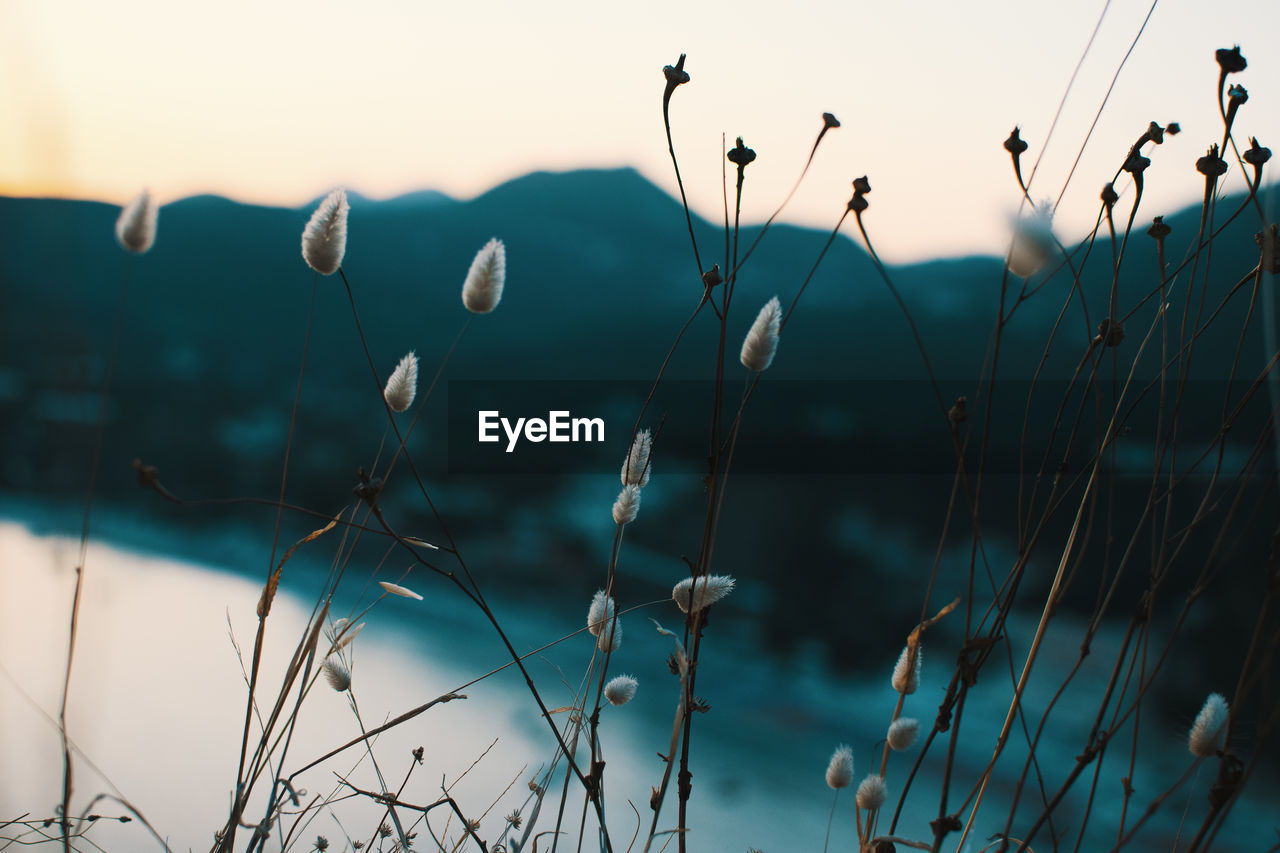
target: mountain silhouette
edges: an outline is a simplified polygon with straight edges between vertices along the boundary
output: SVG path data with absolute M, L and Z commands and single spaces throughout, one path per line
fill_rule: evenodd
M 154 249 L 142 258 L 127 256 L 113 241 L 117 207 L 89 201 L 0 198 L 0 281 L 5 303 L 0 353 L 0 488 L 7 496 L 71 504 L 82 497 L 109 344 L 122 289 L 127 290 L 98 490 L 103 500 L 179 529 L 206 530 L 209 522 L 264 515 L 241 507 L 177 508 L 135 485 L 131 459 L 157 465 L 168 488 L 190 498 L 275 495 L 314 286 L 315 310 L 290 478 L 289 499 L 329 513 L 351 502 L 356 469 L 375 457 L 387 423 L 340 276 L 316 277 L 300 257 L 300 236 L 313 208 L 258 207 L 203 194 L 162 207 Z M 956 466 L 944 412 L 960 394 L 974 399 L 991 356 L 991 334 L 1005 285 L 1008 313 L 1023 281 L 1006 277 L 1000 258 L 968 257 L 894 266 L 887 271 L 915 321 L 939 386 L 936 396 L 903 313 L 851 229 L 836 239 L 783 331 L 777 357 L 753 397 L 741 434 L 742 481 L 730 487 L 717 557 L 768 584 L 773 567 L 801 564 L 828 568 L 788 576 L 797 594 L 852 596 L 859 572 L 882 572 L 887 544 L 868 540 L 868 530 L 916 543 L 936 538 Z M 502 303 L 492 314 L 473 318 L 448 367 L 444 380 L 573 380 L 646 389 L 703 294 L 680 204 L 631 168 L 526 174 L 467 201 L 425 190 L 378 202 L 353 196 L 344 269 L 380 379 L 411 349 L 421 357 L 423 389 L 469 317 L 461 303 L 460 288 L 475 252 L 494 236 L 507 245 L 507 281 Z M 517 588 L 597 570 L 608 538 L 582 532 L 582 512 L 606 524 L 617 476 L 584 509 L 570 477 L 535 475 L 449 477 L 447 387 L 440 387 L 414 440 L 415 457 L 481 555 Z M 1083 283 L 1065 311 L 1072 276 L 1060 274 L 1013 312 L 1001 346 L 1001 375 L 1028 381 L 1039 369 L 1046 384 L 1031 422 L 1050 419 L 1109 302 L 1113 248 L 1105 236 L 1072 257 Z M 727 324 L 731 413 L 747 380 L 736 353 L 756 311 L 774 294 L 788 307 L 828 238 L 823 231 L 775 224 L 740 271 Z M 646 503 L 630 571 L 668 579 L 697 540 L 684 530 L 700 518 L 702 497 L 694 470 L 671 467 L 688 475 L 678 495 Z M 1160 302 L 1155 247 L 1141 225 L 1130 238 L 1116 292 L 1122 313 L 1136 307 L 1120 352 L 1122 364 L 1137 350 Z M 1215 240 L 1210 269 L 1197 265 L 1196 301 L 1207 281 L 1204 317 L 1257 261 L 1256 218 L 1247 210 Z M 1228 374 L 1250 302 L 1247 290 L 1226 304 L 1198 345 L 1192 376 L 1212 384 Z M 667 368 L 671 380 L 709 379 L 720 322 L 704 307 Z M 996 393 L 1009 406 L 995 422 L 989 454 L 994 472 L 1015 464 L 1028 385 Z M 1198 232 L 1199 209 L 1169 213 L 1168 259 L 1179 264 Z M 430 521 L 410 478 L 403 474 L 385 498 L 402 520 Z M 1238 381 L 1251 382 L 1267 358 L 1256 329 L 1243 340 Z M 724 265 L 722 229 L 694 217 L 704 262 Z M 694 384 L 690 400 L 657 398 L 647 426 L 709 395 Z M 672 415 L 664 427 L 673 448 L 684 430 L 704 437 L 706 420 L 683 428 Z M 912 623 L 911 606 L 891 601 L 876 619 Z M 814 631 L 833 643 L 850 641 L 853 628 L 832 623 Z M 1191 267 L 1167 285 L 1170 300 L 1186 300 Z M 628 396 L 619 419 L 628 435 L 642 396 Z M 991 486 L 992 513 L 1007 511 L 1014 494 Z M 786 381 L 817 382 L 810 396 L 788 396 Z M 626 437 L 613 436 L 606 456 L 619 459 Z M 530 513 L 540 505 L 552 513 L 544 530 Z M 743 252 L 761 230 L 753 225 L 740 232 Z M 1242 200 L 1220 199 L 1219 220 Z M 1222 402 L 1218 395 L 1206 424 L 1211 433 Z

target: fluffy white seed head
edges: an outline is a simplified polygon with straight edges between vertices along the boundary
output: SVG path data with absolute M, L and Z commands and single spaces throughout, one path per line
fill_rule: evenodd
M 600 651 L 608 653 L 616 652 L 620 647 L 623 631 L 622 621 L 618 616 L 604 622 L 598 636 L 597 644 Z
M 398 596 L 419 600 L 423 600 L 423 596 L 405 587 L 392 583 L 383 581 L 379 581 L 379 583 L 387 593 Z
M 384 392 L 385 399 L 389 407 L 395 412 L 400 413 L 406 411 L 412 403 L 416 395 L 418 372 L 418 360 L 414 352 L 410 352 L 400 360 L 387 382 Z
M 891 749 L 895 751 L 903 751 L 909 749 L 913 744 L 917 736 L 919 728 L 919 720 L 912 718 L 899 718 L 891 723 L 887 735 L 887 741 Z
M 775 355 L 778 343 L 781 319 L 781 307 L 776 295 L 761 309 L 744 340 L 740 357 L 742 364 L 752 371 L 763 371 L 770 366 Z
M 840 745 L 833 753 L 830 759 L 826 773 L 826 782 L 830 788 L 837 789 L 848 787 L 853 779 L 854 765 L 851 747 L 847 745 Z
M 629 485 L 622 489 L 614 503 L 612 511 L 613 518 L 616 524 L 624 525 L 634 521 L 637 516 L 641 498 L 641 491 L 639 486 Z
M 1053 210 L 1051 202 L 1046 202 L 1014 223 L 1014 234 L 1006 264 L 1010 272 L 1019 277 L 1028 278 L 1036 274 L 1051 258 L 1056 247 L 1051 227 Z
M 696 578 L 685 578 L 673 587 L 672 598 L 685 613 L 698 611 L 722 599 L 734 589 L 736 582 L 732 576 L 710 575 Z
M 131 252 L 139 254 L 147 252 L 153 245 L 156 232 L 158 209 L 148 190 L 144 189 L 123 207 L 115 227 L 116 237 L 121 246 Z
M 870 774 L 862 780 L 857 790 L 856 801 L 858 808 L 865 810 L 875 810 L 882 806 L 886 798 L 886 787 L 884 778 L 877 774 Z
M 631 701 L 637 691 L 638 683 L 636 679 L 629 675 L 619 675 L 608 682 L 604 688 L 604 696 L 613 706 L 621 706 Z
M 1189 737 L 1189 749 L 1192 754 L 1201 758 L 1214 756 L 1222 747 L 1222 730 L 1227 720 L 1229 710 L 1227 701 L 1221 694 L 1213 693 L 1208 696 L 1191 729 Z
M 304 229 L 302 237 L 302 255 L 307 264 L 322 275 L 329 275 L 337 271 L 341 265 L 345 252 L 349 206 L 345 189 L 336 189 L 321 202 Z
M 648 484 L 650 473 L 650 460 L 652 441 L 650 430 L 646 429 L 637 433 L 630 448 L 621 470 L 621 480 L 624 485 L 633 485 L 642 487 Z
M 603 588 L 595 593 L 590 604 L 587 620 L 588 631 L 594 636 L 599 637 L 606 623 L 616 615 L 616 607 L 613 598 L 607 595 Z
M 330 685 L 335 691 L 343 692 L 349 689 L 351 685 L 351 676 L 349 668 L 337 657 L 328 657 L 322 667 L 323 674 Z
M 495 238 L 488 241 L 473 260 L 463 286 L 462 299 L 467 310 L 477 314 L 484 314 L 493 311 L 501 301 L 505 280 L 505 248 L 503 242 Z
M 903 650 L 894 668 L 891 682 L 894 690 L 902 694 L 913 694 L 918 688 L 921 663 L 921 647 L 908 645 Z

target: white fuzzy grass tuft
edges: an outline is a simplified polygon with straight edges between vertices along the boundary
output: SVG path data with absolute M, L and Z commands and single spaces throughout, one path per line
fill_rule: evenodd
M 903 650 L 894 668 L 891 683 L 894 690 L 901 694 L 912 694 L 918 689 L 920 673 L 922 651 L 919 646 L 912 647 L 908 644 Z
M 1056 247 L 1052 232 L 1052 202 L 1046 202 L 1035 207 L 1032 212 L 1016 221 L 1014 225 L 1014 234 L 1007 260 L 1007 267 L 1012 274 L 1024 278 L 1028 278 L 1036 274 L 1052 256 Z
M 629 675 L 619 675 L 608 682 L 604 688 L 604 697 L 614 706 L 621 706 L 631 701 L 637 691 L 638 683 L 636 679 Z
M 919 728 L 919 720 L 912 718 L 900 718 L 892 722 L 887 732 L 887 741 L 891 749 L 899 752 L 909 749 L 913 744 L 917 736 Z
M 781 318 L 781 306 L 776 295 L 766 303 L 757 316 L 744 340 L 740 357 L 742 364 L 752 371 L 764 371 L 770 366 L 775 355 L 779 337 Z
M 836 789 L 848 787 L 852 781 L 854 770 L 854 764 L 851 746 L 841 744 L 833 753 L 830 759 L 826 773 L 826 782 L 829 787 Z
M 1222 748 L 1221 738 L 1222 730 L 1227 720 L 1229 709 L 1227 701 L 1221 694 L 1213 693 L 1208 696 L 1191 729 L 1189 736 L 1189 749 L 1192 754 L 1201 758 L 1212 757 Z
M 384 392 L 384 397 L 389 407 L 395 412 L 400 413 L 406 411 L 412 404 L 416 395 L 418 374 L 418 360 L 414 352 L 410 352 L 400 360 L 387 382 Z
M 599 633 L 597 644 L 599 649 L 603 652 L 609 653 L 616 652 L 620 647 L 623 631 L 622 619 L 615 617 L 604 622 Z
M 858 808 L 865 810 L 876 810 L 884 804 L 887 794 L 885 781 L 883 777 L 877 774 L 870 774 L 862 780 L 857 790 L 856 801 Z
M 324 676 L 334 691 L 343 692 L 349 689 L 351 685 L 351 675 L 348 667 L 338 658 L 330 657 L 323 663 L 322 670 Z
M 158 210 L 149 191 L 144 189 L 123 207 L 116 224 L 115 231 L 118 242 L 128 251 L 139 254 L 147 252 L 153 245 L 156 233 Z
M 484 314 L 493 311 L 501 301 L 505 280 L 505 248 L 503 242 L 495 238 L 488 241 L 474 258 L 465 280 L 462 292 L 462 299 L 467 310 L 477 314 Z
M 616 524 L 624 525 L 634 521 L 637 516 L 641 498 L 640 486 L 634 485 L 628 485 L 622 489 L 614 503 L 612 511 L 612 515 Z
M 405 587 L 392 583 L 383 581 L 379 581 L 380 586 L 388 593 L 394 595 L 417 600 L 423 600 L 423 596 Z
M 673 587 L 672 598 L 685 613 L 698 611 L 724 598 L 734 589 L 736 582 L 732 576 L 710 575 L 697 578 L 695 587 L 695 578 L 686 578 Z
M 621 470 L 621 480 L 623 485 L 633 485 L 642 487 L 648 484 L 650 473 L 650 458 L 652 446 L 652 440 L 650 430 L 646 429 L 637 433 L 630 448 Z
M 333 191 L 321 202 L 304 229 L 302 237 L 302 255 L 307 264 L 322 275 L 331 275 L 340 268 L 345 252 L 349 206 L 345 190 L 340 188 Z
M 588 630 L 594 636 L 599 637 L 607 621 L 612 620 L 616 613 L 616 606 L 612 597 L 607 595 L 604 589 L 600 589 L 594 594 L 589 609 L 587 620 Z

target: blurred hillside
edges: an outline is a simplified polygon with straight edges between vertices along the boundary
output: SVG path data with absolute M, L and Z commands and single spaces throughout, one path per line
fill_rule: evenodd
M 1 198 L 0 487 L 7 502 L 78 510 L 89 466 L 93 425 L 118 294 L 127 277 L 129 294 L 98 489 L 103 514 L 94 534 L 127 540 L 140 534 L 110 520 L 130 517 L 171 532 L 191 557 L 239 559 L 268 545 L 274 511 L 249 505 L 179 508 L 136 486 L 132 459 L 156 465 L 166 486 L 184 498 L 275 497 L 313 277 L 299 256 L 299 235 L 312 209 L 263 209 L 203 195 L 163 207 L 155 249 L 141 259 L 125 256 L 112 239 L 117 208 L 88 202 Z M 732 605 L 757 614 L 760 631 L 780 650 L 805 648 L 815 638 L 841 667 L 886 659 L 916 619 L 956 470 L 951 440 L 904 319 L 865 253 L 842 234 L 808 287 L 747 413 L 716 550 L 717 570 L 752 580 Z M 507 243 L 508 279 L 502 306 L 473 323 L 449 366 L 445 380 L 592 380 L 629 389 L 617 419 L 627 433 L 643 398 L 630 393 L 652 377 L 701 293 L 679 203 L 630 170 L 529 174 L 464 203 L 429 191 L 377 203 L 353 197 L 345 267 L 382 377 L 411 348 L 421 357 L 424 387 L 467 317 L 458 293 L 474 252 L 493 235 Z M 613 432 L 604 463 L 563 474 L 449 474 L 446 391 L 442 385 L 411 445 L 435 501 L 482 580 L 532 594 L 566 588 L 576 608 L 601 580 L 612 530 L 609 514 L 626 437 Z M 288 499 L 330 514 L 351 503 L 356 468 L 372 463 L 387 424 L 355 331 L 341 280 L 321 278 Z M 976 401 L 1000 298 L 1003 264 L 996 258 L 972 257 L 895 267 L 890 272 L 919 326 L 948 407 L 958 394 Z M 1013 381 L 997 385 L 983 521 L 984 557 L 1001 578 L 1014 554 L 1014 476 L 1029 384 L 1072 285 L 1061 273 L 1013 315 L 1000 351 L 1001 375 Z M 664 464 L 660 444 L 640 520 L 628 530 L 622 568 L 638 600 L 663 596 L 697 546 L 704 500 L 698 471 Z M 1057 411 L 1065 385 L 1105 312 L 1114 247 L 1099 239 L 1082 263 L 1087 320 L 1077 297 L 1065 311 L 1028 421 L 1042 433 Z M 728 328 L 732 353 L 761 305 L 775 293 L 788 304 L 827 238 L 826 233 L 778 225 L 744 267 Z M 1198 346 L 1183 427 L 1196 457 L 1214 434 L 1248 301 L 1247 291 L 1225 307 Z M 1140 211 L 1118 285 L 1123 312 L 1157 286 L 1155 243 L 1143 232 L 1152 214 L 1167 214 L 1170 261 L 1180 261 L 1197 231 L 1199 211 Z M 1206 312 L 1257 262 L 1256 217 L 1248 210 L 1214 242 Z M 718 325 L 709 309 L 699 316 L 668 371 L 672 379 L 708 379 Z M 430 539 L 440 535 L 403 468 L 382 500 L 403 531 Z M 964 592 L 969 556 L 967 521 L 954 521 L 937 588 L 945 599 Z M 1149 472 L 1116 485 L 1117 527 L 1133 517 L 1150 487 Z M 1244 340 L 1235 398 L 1266 362 L 1257 330 Z M 1158 302 L 1150 299 L 1127 326 L 1120 366 L 1137 350 Z M 1234 558 L 1245 564 L 1265 557 L 1269 528 L 1235 542 Z M 723 261 L 724 232 L 696 221 L 704 262 Z M 1118 459 L 1147 464 L 1150 432 L 1137 424 Z M 1250 450 L 1267 411 L 1263 394 L 1259 416 L 1239 422 L 1236 462 Z M 873 195 L 868 228 L 945 227 L 945 222 L 878 222 Z M 689 406 L 659 394 L 646 425 Z M 1079 467 L 1097 424 L 1088 416 L 1071 463 Z M 286 516 L 285 540 L 313 529 L 314 520 Z M 1212 604 L 1223 611 L 1246 606 L 1249 586 L 1242 581 L 1238 594 Z M 745 372 L 734 359 L 726 399 L 736 404 Z M 670 436 L 704 432 L 705 415 L 695 423 L 669 423 Z M 1143 579 L 1136 573 L 1116 612 L 1126 615 Z M 1092 607 L 1097 582 L 1086 582 L 1075 604 Z M 1183 557 L 1189 573 L 1206 545 L 1195 544 Z M 1189 272 L 1171 291 L 1184 300 Z M 1088 559 L 1102 559 L 1100 535 Z

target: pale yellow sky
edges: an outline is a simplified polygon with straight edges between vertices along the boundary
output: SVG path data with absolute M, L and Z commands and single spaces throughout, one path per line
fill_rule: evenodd
M 1014 124 L 1022 125 L 1032 162 L 1105 0 L 922 0 L 913 3 L 821 2 L 614 3 L 594 2 L 243 2 L 4 0 L 0 10 L 0 193 L 71 196 L 123 202 L 145 184 L 163 201 L 210 191 L 252 202 L 297 205 L 338 184 L 377 198 L 430 187 L 464 199 L 527 170 L 632 165 L 671 193 L 675 191 L 660 120 L 661 67 L 686 52 L 693 81 L 673 98 L 673 122 L 687 188 L 700 214 L 720 218 L 720 134 L 743 135 L 760 157 L 750 169 L 743 214 L 761 221 L 790 189 L 826 110 L 845 124 L 827 140 L 785 220 L 829 228 L 844 207 L 853 177 L 868 173 L 873 189 L 869 226 L 884 254 L 896 260 L 1003 250 L 1006 218 L 1019 200 L 1002 142 Z M 1098 192 L 1149 120 L 1180 122 L 1185 132 L 1153 154 L 1142 220 L 1197 199 L 1202 188 L 1193 163 L 1222 132 L 1215 104 L 1215 48 L 1240 43 L 1250 68 L 1237 79 L 1251 90 L 1236 131 L 1280 150 L 1280 2 L 1244 0 L 1161 0 L 1119 81 L 1059 212 L 1058 229 L 1069 239 L 1092 225 Z M 1149 0 L 1112 0 L 1033 187 L 1034 197 L 1056 196 L 1107 86 L 1150 6 Z

